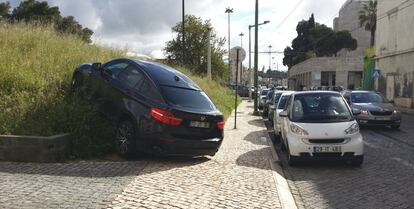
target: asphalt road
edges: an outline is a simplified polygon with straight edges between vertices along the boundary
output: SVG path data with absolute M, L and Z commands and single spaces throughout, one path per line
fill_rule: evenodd
M 353 167 L 343 163 L 334 163 L 320 162 L 308 163 L 295 167 L 289 167 L 287 163 L 287 156 L 286 152 L 281 151 L 278 143 L 276 143 L 276 149 L 281 160 L 281 164 L 296 202 L 299 208 L 414 208 L 414 115 L 403 115 L 403 122 L 399 130 L 384 127 L 370 128 L 361 127 L 361 132 L 364 138 L 364 145 L 365 157 L 363 165 L 359 168 Z M 269 129 L 269 123 L 266 118 L 266 125 Z

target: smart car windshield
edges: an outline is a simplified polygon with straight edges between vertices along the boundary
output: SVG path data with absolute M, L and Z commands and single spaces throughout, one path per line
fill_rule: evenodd
M 295 122 L 322 123 L 342 122 L 349 121 L 353 120 L 352 114 L 346 105 L 344 100 L 339 94 L 331 93 L 312 93 L 308 94 L 300 94 L 295 96 L 292 107 L 291 112 L 291 120 Z
M 376 93 L 372 92 L 363 92 L 361 93 L 352 93 L 351 95 L 351 99 L 352 103 L 384 103 L 385 101 L 385 99 L 380 95 Z

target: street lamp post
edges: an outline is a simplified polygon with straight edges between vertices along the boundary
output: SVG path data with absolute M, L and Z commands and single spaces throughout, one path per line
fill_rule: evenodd
M 240 83 L 243 84 L 243 65 L 241 60 L 240 65 Z M 243 39 L 244 33 L 240 33 L 239 35 L 241 39 L 241 48 L 243 48 Z
M 182 64 L 184 67 L 185 63 L 185 0 L 182 0 Z
M 256 26 L 254 25 L 250 25 L 248 26 L 249 32 L 249 47 L 248 51 L 249 57 L 249 102 L 252 98 L 252 92 L 251 90 L 253 86 L 253 78 L 251 64 L 251 28 Z M 267 20 L 262 23 L 258 24 L 258 26 L 263 25 L 271 22 Z
M 272 50 L 271 52 L 272 45 L 267 46 L 269 47 L 269 70 L 271 70 L 271 58 Z
M 227 7 L 225 11 L 225 13 L 228 13 L 228 68 L 230 74 L 231 72 L 230 56 L 230 14 L 233 13 L 233 8 Z
M 258 85 L 258 14 L 258 9 L 259 7 L 258 0 L 256 0 L 255 3 L 255 38 L 254 57 L 254 75 L 255 93 L 257 99 Z M 258 100 L 256 99 L 254 99 L 254 110 L 253 114 L 255 115 L 258 115 Z

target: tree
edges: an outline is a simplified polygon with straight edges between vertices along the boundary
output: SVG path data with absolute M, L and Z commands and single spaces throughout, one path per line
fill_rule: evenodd
M 359 13 L 359 17 L 360 27 L 364 26 L 365 30 L 370 31 L 371 35 L 370 44 L 372 46 L 374 46 L 375 42 L 376 20 L 377 22 L 377 0 L 370 0 L 367 2 L 363 3 L 363 8 Z
M 320 24 L 315 21 L 313 14 L 308 20 L 303 20 L 299 22 L 296 28 L 297 36 L 294 40 L 293 38 L 291 47 L 285 47 L 284 54 L 283 65 L 290 67 L 312 57 L 332 56 L 336 56 L 338 52 L 342 49 L 347 49 L 352 50 L 356 49 L 357 45 L 357 41 L 352 38 L 351 34 L 347 31 L 341 31 L 335 32 L 330 28 L 323 24 Z
M 223 47 L 225 43 L 225 38 L 218 38 L 211 25 L 210 20 L 203 21 L 202 19 L 193 15 L 185 15 L 185 21 L 186 35 L 185 40 L 186 62 L 186 66 L 195 73 L 206 73 L 207 67 L 207 54 L 209 34 L 212 36 L 211 41 L 211 57 L 212 73 L 214 78 L 219 78 L 224 80 L 228 78 L 229 73 L 226 69 L 226 66 L 223 60 L 223 56 L 226 51 Z M 164 49 L 168 61 L 177 64 L 182 60 L 182 26 L 182 22 L 179 22 L 172 28 L 172 32 L 177 33 L 176 37 L 166 43 L 166 47 Z
M 27 22 L 32 21 L 37 21 L 41 23 L 45 23 L 48 24 L 53 23 L 61 18 L 60 13 L 60 12 L 58 7 L 49 7 L 48 3 L 46 2 L 39 2 L 35 0 L 25 0 L 27 1 L 22 1 L 19 6 L 14 9 L 13 10 L 11 16 L 13 20 L 22 21 L 22 20 Z
M 75 20 L 73 16 L 69 16 L 61 18 L 57 21 L 57 22 L 55 26 L 56 30 L 59 32 L 67 34 L 71 34 L 79 36 L 81 39 L 88 43 L 92 42 L 90 37 L 91 37 L 93 33 L 93 31 L 88 28 L 84 28 Z
M 0 3 L 0 21 L 3 18 L 7 18 L 9 15 L 10 10 L 11 6 L 10 7 L 10 2 L 4 2 Z
M 4 15 L 9 18 L 12 22 L 17 21 L 34 22 L 42 24 L 53 24 L 57 32 L 64 34 L 72 34 L 77 36 L 87 43 L 92 43 L 91 36 L 93 35 L 93 31 L 88 28 L 83 28 L 83 26 L 77 22 L 73 16 L 62 17 L 58 7 L 50 7 L 47 2 L 41 2 L 34 0 L 24 0 L 12 11 L 11 15 L 9 12 L 10 8 L 10 3 L 0 3 L 0 17 L 4 13 L 8 15 Z

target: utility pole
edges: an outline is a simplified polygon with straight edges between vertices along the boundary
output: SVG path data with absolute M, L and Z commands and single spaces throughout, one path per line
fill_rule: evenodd
M 250 25 L 248 26 L 249 32 L 249 47 L 248 51 L 249 61 L 249 102 L 252 98 L 252 92 L 251 90 L 253 86 L 254 81 L 253 70 L 251 66 L 251 33 L 251 28 L 256 26 L 254 25 Z M 267 20 L 262 23 L 258 24 L 259 25 L 257 26 L 266 24 L 270 22 L 271 21 Z
M 269 70 L 271 70 L 271 58 L 272 50 L 271 52 L 272 45 L 267 46 L 269 47 Z
M 253 114 L 256 115 L 258 115 L 258 98 L 257 100 L 258 94 L 258 9 L 259 3 L 258 5 L 258 0 L 256 0 L 255 3 L 255 35 L 254 60 L 254 75 L 255 93 L 254 106 L 254 110 Z
M 211 28 L 209 28 L 208 33 L 208 53 L 207 60 L 208 58 L 207 65 L 207 76 L 209 80 L 212 80 L 211 63 Z
M 243 65 L 241 60 L 240 65 L 240 76 L 239 79 L 240 77 L 240 82 L 243 86 Z M 241 39 L 241 48 L 243 48 L 243 39 L 244 33 L 240 33 L 239 35 Z
M 185 0 L 182 0 L 182 65 L 185 65 Z
M 228 13 L 228 68 L 230 75 L 232 75 L 231 72 L 230 54 L 230 14 L 233 13 L 233 8 L 227 7 L 225 11 L 225 13 Z M 231 81 L 231 78 L 230 79 Z

